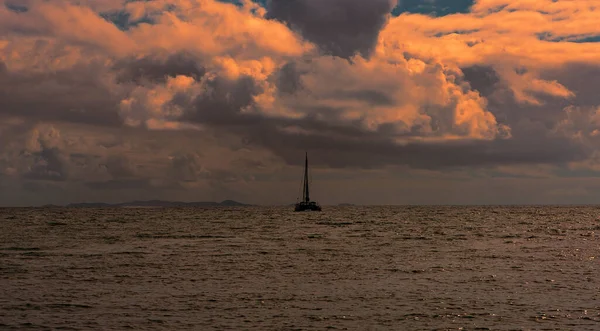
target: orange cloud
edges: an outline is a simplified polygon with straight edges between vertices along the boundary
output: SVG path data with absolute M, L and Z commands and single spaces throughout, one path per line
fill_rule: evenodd
M 232 4 L 223 3 L 213 0 L 203 0 L 198 2 L 180 1 L 139 2 L 135 4 L 135 12 L 139 15 L 161 7 L 160 3 L 175 3 L 179 6 L 175 11 L 169 12 L 160 11 L 153 16 L 156 20 L 156 24 L 141 24 L 129 32 L 131 38 L 142 45 L 147 52 L 163 49 L 174 51 L 186 50 L 191 51 L 203 56 L 228 56 L 245 59 L 254 59 L 266 56 L 285 56 L 290 57 L 299 56 L 312 49 L 312 45 L 303 41 L 294 33 L 282 24 L 278 22 L 266 19 L 249 11 L 249 2 L 241 9 Z
M 6 6 L 0 6 L 0 29 L 5 37 L 0 39 L 14 41 L 16 35 L 10 38 L 14 31 L 23 33 L 19 37 L 51 40 L 56 39 L 60 40 L 62 45 L 73 46 L 83 45 L 97 47 L 97 50 L 103 50 L 122 55 L 133 50 L 134 42 L 114 25 L 103 19 L 94 11 L 86 6 L 72 5 L 63 1 L 56 2 L 32 2 L 27 12 L 19 13 L 8 10 Z
M 455 79 L 459 72 L 454 67 L 447 67 L 440 63 L 426 63 L 415 59 L 408 61 L 396 58 L 392 60 L 384 57 L 375 56 L 368 60 L 358 57 L 353 58 L 351 62 L 340 58 L 326 57 L 315 59 L 303 69 L 308 73 L 301 77 L 306 94 L 301 92 L 297 97 L 282 100 L 292 113 L 295 107 L 299 109 L 343 109 L 342 119 L 350 122 L 362 120 L 367 130 L 377 131 L 383 125 L 393 125 L 399 137 L 411 133 L 407 138 L 397 138 L 398 142 L 428 139 L 437 140 L 444 137 L 454 139 L 493 139 L 499 136 L 509 134 L 509 128 L 498 124 L 494 116 L 486 110 L 486 101 L 476 93 L 456 83 Z
M 200 93 L 200 87 L 196 81 L 190 77 L 180 75 L 175 77 L 168 78 L 164 86 L 158 85 L 151 87 L 137 86 L 131 93 L 129 97 L 121 101 L 120 106 L 121 115 L 125 120 L 126 124 L 132 126 L 142 126 L 152 129 L 169 129 L 192 128 L 193 126 L 178 122 L 177 119 L 183 115 L 184 110 L 172 100 L 180 93 L 186 93 L 193 97 Z
M 324 134 L 299 122 L 312 120 L 333 131 L 338 127 L 387 139 L 400 145 L 427 142 L 443 143 L 448 140 L 480 140 L 487 142 L 513 139 L 514 128 L 523 119 L 506 116 L 507 110 L 490 96 L 477 91 L 463 74 L 463 69 L 473 65 L 490 66 L 498 77 L 502 88 L 511 95 L 502 101 L 529 110 L 547 106 L 548 100 L 561 100 L 559 110 L 580 99 L 579 92 L 559 77 L 549 77 L 547 73 L 572 62 L 600 64 L 600 44 L 547 41 L 542 39 L 587 37 L 599 35 L 598 11 L 585 1 L 478 1 L 469 13 L 436 17 L 414 14 L 403 14 L 384 23 L 374 51 L 366 56 L 324 56 L 318 44 L 313 44 L 281 22 L 267 18 L 265 9 L 248 0 L 239 6 L 214 0 L 111 1 L 104 6 L 88 1 L 27 1 L 28 12 L 16 12 L 0 5 L 0 59 L 11 75 L 42 75 L 71 70 L 78 73 L 89 69 L 91 91 L 100 87 L 116 100 L 118 119 L 130 126 L 151 129 L 183 129 L 209 126 L 211 122 L 240 121 L 254 126 L 261 119 L 284 131 L 307 135 Z M 129 13 L 132 20 L 149 19 L 152 23 L 136 23 L 122 30 L 99 15 L 99 11 L 119 9 Z M 122 78 L 121 69 L 149 58 L 157 59 L 153 65 L 161 67 L 148 78 L 142 67 L 139 71 L 140 80 Z M 31 90 L 45 96 L 74 88 L 49 81 Z M 168 58 L 183 53 L 193 64 L 186 67 L 168 64 Z M 284 71 L 293 67 L 288 78 Z M 347 131 L 339 130 L 335 134 L 344 135 Z
M 424 58 L 433 58 L 446 63 L 453 63 L 461 66 L 480 65 L 484 64 L 493 66 L 513 92 L 520 102 L 539 105 L 543 103 L 534 95 L 540 93 L 563 98 L 573 97 L 575 95 L 558 81 L 545 81 L 540 76 L 541 71 L 571 62 L 600 63 L 600 43 L 569 43 L 542 40 L 543 35 L 568 39 L 575 35 L 582 37 L 600 36 L 600 27 L 597 23 L 600 16 L 600 10 L 595 8 L 592 1 L 520 1 L 510 2 L 498 0 L 476 2 L 471 13 L 451 15 L 437 18 L 421 15 L 405 14 L 393 19 L 381 34 L 378 52 L 382 54 L 397 54 L 405 52 Z M 528 74 L 517 74 L 515 70 L 527 67 Z

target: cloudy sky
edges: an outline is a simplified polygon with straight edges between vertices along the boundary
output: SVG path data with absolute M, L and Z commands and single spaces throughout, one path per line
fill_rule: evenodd
M 285 204 L 295 202 L 300 189 L 304 151 L 308 151 L 312 167 L 313 197 L 321 203 L 406 204 L 477 204 L 600 203 L 600 5 L 597 0 L 259 0 L 219 1 L 215 0 L 0 0 L 0 206 L 99 201 L 114 202 L 144 199 L 162 199 L 192 201 L 233 199 L 256 204 Z

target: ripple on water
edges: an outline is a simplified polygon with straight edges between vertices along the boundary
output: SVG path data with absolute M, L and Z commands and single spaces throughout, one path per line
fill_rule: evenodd
M 600 320 L 596 279 L 597 236 L 600 228 L 595 207 L 408 207 L 332 207 L 319 214 L 297 214 L 283 208 L 171 209 L 134 210 L 106 209 L 11 209 L 0 215 L 0 278 L 2 282 L 0 301 L 0 329 L 13 329 L 194 330 L 247 329 L 320 330 L 325 328 L 356 330 L 444 330 L 450 327 L 463 330 L 558 329 L 595 330 Z

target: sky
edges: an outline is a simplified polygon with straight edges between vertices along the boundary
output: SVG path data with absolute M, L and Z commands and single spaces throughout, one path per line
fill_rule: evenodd
M 175 0 L 0 0 L 0 206 L 20 206 L 82 202 L 116 202 L 153 199 L 199 201 L 232 199 L 252 204 L 291 204 L 300 195 L 304 152 L 308 150 L 312 181 L 311 197 L 323 204 L 600 204 L 600 4 L 595 0 L 263 0 L 259 1 Z

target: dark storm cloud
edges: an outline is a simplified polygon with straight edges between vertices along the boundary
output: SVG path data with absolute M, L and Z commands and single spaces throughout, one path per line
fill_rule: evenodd
M 211 185 L 225 185 L 250 180 L 249 172 L 264 167 L 264 163 L 260 161 L 244 159 L 231 161 L 232 170 L 228 170 L 217 167 L 210 168 L 206 168 L 201 165 L 199 156 L 195 154 L 186 153 L 188 154 L 180 154 L 172 157 L 170 170 L 171 174 L 171 178 L 177 182 L 188 183 L 193 183 L 201 180 L 205 180 Z
M 252 96 L 260 91 L 248 76 L 235 82 L 223 80 L 213 84 L 212 94 L 198 98 L 194 112 L 188 115 L 190 120 L 238 134 L 249 144 L 267 148 L 290 164 L 298 164 L 301 160 L 297 157 L 305 150 L 310 150 L 315 160 L 315 164 L 337 168 L 375 168 L 390 164 L 407 165 L 415 168 L 434 169 L 457 167 L 483 167 L 499 165 L 532 164 L 540 163 L 563 164 L 568 162 L 581 160 L 590 155 L 583 147 L 564 137 L 552 136 L 551 132 L 560 112 L 556 111 L 556 117 L 547 123 L 524 120 L 527 114 L 515 112 L 509 115 L 513 129 L 513 138 L 509 140 L 426 143 L 412 143 L 402 146 L 394 142 L 394 138 L 420 136 L 419 132 L 410 132 L 399 133 L 393 128 L 383 125 L 376 131 L 361 130 L 359 121 L 345 124 L 329 109 L 322 111 L 330 116 L 325 120 L 308 111 L 306 116 L 298 119 L 265 116 L 255 112 L 242 112 L 241 108 L 254 106 Z M 389 102 L 389 100 L 371 95 L 367 91 L 364 96 L 372 102 Z M 485 86 L 496 84 L 495 80 L 486 78 L 480 85 Z M 482 70 L 485 76 L 490 72 Z
M 178 75 L 186 75 L 198 80 L 205 74 L 205 71 L 194 57 L 186 53 L 177 53 L 161 57 L 157 55 L 149 55 L 139 59 L 125 59 L 116 64 L 114 69 L 118 72 L 117 82 L 122 83 L 131 81 L 140 84 L 146 81 L 157 83 L 164 83 L 168 77 L 174 77 Z
M 261 127 L 245 134 L 254 136 L 254 142 L 268 148 L 291 164 L 298 164 L 301 160 L 297 157 L 305 150 L 310 150 L 316 164 L 339 168 L 374 168 L 392 164 L 410 166 L 414 168 L 439 169 L 454 167 L 506 165 L 536 163 L 564 163 L 583 159 L 588 155 L 583 148 L 570 140 L 561 137 L 553 138 L 547 136 L 547 131 L 543 130 L 535 135 L 531 134 L 525 137 L 517 137 L 513 140 L 451 142 L 435 143 L 413 143 L 403 146 L 396 144 L 386 134 L 360 133 L 353 137 L 328 135 L 309 135 L 293 134 L 279 130 L 280 125 L 263 121 Z M 315 127 L 307 121 L 293 124 L 309 130 Z
M 470 84 L 471 88 L 477 91 L 488 100 L 488 109 L 495 117 L 504 121 L 518 134 L 519 130 L 523 130 L 522 137 L 526 141 L 531 124 L 539 124 L 548 131 L 553 130 L 558 122 L 565 120 L 565 108 L 570 106 L 585 107 L 593 107 L 600 104 L 600 96 L 595 92 L 600 80 L 600 66 L 577 63 L 569 63 L 557 68 L 542 71 L 541 78 L 548 81 L 558 81 L 575 94 L 575 98 L 564 98 L 541 93 L 530 92 L 541 104 L 532 104 L 519 102 L 512 91 L 508 82 L 502 81 L 498 73 L 490 66 L 473 66 L 462 68 L 465 80 Z M 528 71 L 522 68 L 516 68 L 515 71 L 522 74 Z
M 483 96 L 488 96 L 492 94 L 497 88 L 500 81 L 499 75 L 497 73 L 491 66 L 485 66 L 475 65 L 468 67 L 462 68 L 465 80 L 470 83 L 472 89 L 477 91 Z
M 89 188 L 95 190 L 145 190 L 154 189 L 154 188 L 149 179 L 140 178 L 142 179 L 124 179 L 104 181 L 92 181 L 84 184 Z
M 22 181 L 20 184 L 21 188 L 29 192 L 29 194 L 47 190 L 50 189 L 56 189 L 60 187 L 59 183 L 57 182 L 43 181 L 37 181 L 25 180 L 27 181 Z
M 557 80 L 574 93 L 577 97 L 570 103 L 579 106 L 595 106 L 600 105 L 600 95 L 599 91 L 600 81 L 600 65 L 596 65 L 583 63 L 568 63 L 564 65 L 544 72 L 542 76 L 544 79 Z
M 0 115 L 0 159 L 2 155 L 2 151 L 5 151 L 8 145 L 15 143 L 15 141 L 21 141 L 25 139 L 25 133 L 29 131 L 34 125 L 34 123 L 27 121 L 19 121 L 15 123 L 10 123 L 10 119 Z
M 549 135 L 559 124 L 571 121 L 566 111 L 569 107 L 583 108 L 578 111 L 587 114 L 588 118 L 580 123 L 580 129 L 586 128 L 585 121 L 590 122 L 596 108 L 600 103 L 600 96 L 597 92 L 597 87 L 600 83 L 600 66 L 580 63 L 567 63 L 559 67 L 542 71 L 540 75 L 542 79 L 549 81 L 558 81 L 574 94 L 574 98 L 564 98 L 546 94 L 530 92 L 540 103 L 534 104 L 519 102 L 510 88 L 509 83 L 500 79 L 496 71 L 490 66 L 475 66 L 463 68 L 465 79 L 472 88 L 488 99 L 488 109 L 497 119 L 502 121 L 512 128 L 514 139 L 521 140 L 527 145 L 530 141 L 529 136 L 536 132 L 542 134 L 540 130 L 545 130 Z M 516 72 L 525 72 L 527 71 L 517 68 Z M 537 149 L 533 144 L 530 148 Z
M 311 94 L 303 85 L 302 80 L 302 76 L 309 73 L 309 71 L 300 69 L 298 63 L 294 62 L 288 62 L 279 69 L 275 75 L 275 82 L 278 92 L 284 95 L 289 94 L 293 94 L 300 91 Z M 352 100 L 363 101 L 370 104 L 377 105 L 392 105 L 394 102 L 390 96 L 383 91 L 379 91 L 375 89 L 358 89 L 350 90 L 346 89 L 333 92 L 329 97 L 341 100 Z M 326 115 L 326 113 L 336 112 L 331 107 L 321 112 L 321 115 Z
M 72 69 L 58 70 L 51 72 L 38 73 L 12 72 L 8 70 L 4 64 L 0 61 L 0 115 L 8 115 L 26 117 L 35 120 L 43 120 L 87 123 L 96 125 L 117 126 L 123 122 L 117 114 L 119 99 L 97 78 L 105 73 L 101 69 L 93 65 L 85 66 L 76 66 Z
M 333 94 L 332 97 L 342 100 L 353 100 L 362 101 L 372 105 L 379 106 L 391 106 L 395 104 L 395 102 L 389 95 L 382 91 L 378 91 L 373 89 L 364 89 L 362 90 L 353 90 L 339 91 Z
M 30 169 L 22 176 L 26 179 L 38 180 L 61 181 L 67 180 L 69 174 L 68 173 L 67 162 L 64 156 L 57 147 L 52 147 L 42 146 L 42 150 L 38 152 L 33 153 L 34 162 Z
M 254 104 L 253 97 L 262 91 L 253 78 L 248 76 L 243 76 L 236 80 L 231 80 L 221 77 L 219 77 L 207 83 L 207 87 L 204 93 L 196 99 L 193 111 L 184 116 L 184 119 L 200 123 L 208 123 L 225 126 L 241 124 L 248 124 L 248 118 L 238 115 L 244 108 Z M 260 121 L 260 118 L 255 119 Z
M 99 63 L 78 64 L 70 68 L 60 69 L 51 72 L 19 71 L 10 71 L 4 62 L 0 61 L 0 115 L 16 116 L 29 118 L 34 121 L 58 121 L 90 124 L 100 126 L 122 126 L 123 121 L 119 114 L 119 103 L 126 97 L 127 91 L 139 84 L 150 83 L 160 84 L 165 82 L 167 78 L 179 75 L 186 75 L 198 80 L 204 75 L 205 71 L 191 55 L 184 53 L 176 53 L 168 56 L 150 55 L 139 59 L 129 58 L 119 60 L 113 67 L 106 67 Z M 111 73 L 117 74 L 114 82 Z
M 375 45 L 380 31 L 386 23 L 390 12 L 394 5 L 394 0 L 270 0 L 267 5 L 269 18 L 280 20 L 299 32 L 307 39 L 317 44 L 324 53 L 347 58 L 359 53 L 367 58 Z
M 395 139 L 423 136 L 418 127 L 399 129 L 391 124 L 382 124 L 376 131 L 363 129 L 362 119 L 351 121 L 343 120 L 344 110 L 321 105 L 293 106 L 306 115 L 299 118 L 288 118 L 266 115 L 256 110 L 255 97 L 264 91 L 254 78 L 242 75 L 236 80 L 219 77 L 209 81 L 205 91 L 192 102 L 193 108 L 188 110 L 181 119 L 239 135 L 249 144 L 266 148 L 289 163 L 298 164 L 298 155 L 308 149 L 315 157 L 315 164 L 341 168 L 347 167 L 374 168 L 391 164 L 406 165 L 416 168 L 435 169 L 454 167 L 489 167 L 497 165 L 534 164 L 540 163 L 559 164 L 582 160 L 590 154 L 584 147 L 565 137 L 553 134 L 556 124 L 564 115 L 563 106 L 547 95 L 547 101 L 554 101 L 552 108 L 520 104 L 513 99 L 490 100 L 489 109 L 498 119 L 512 128 L 512 138 L 508 140 L 480 141 L 467 140 L 460 142 L 445 141 L 424 143 L 414 142 L 403 146 L 395 143 Z M 474 66 L 464 68 L 465 80 L 485 97 L 496 93 L 508 93 L 494 69 L 488 66 Z M 382 91 L 369 89 L 368 85 L 364 90 L 333 91 L 335 100 L 356 100 L 372 105 L 397 106 L 392 98 Z M 293 63 L 287 63 L 274 76 L 277 86 L 288 94 L 309 92 L 302 87 L 301 76 L 305 74 Z M 184 156 L 173 158 L 173 167 L 182 181 L 194 181 L 200 168 L 195 159 Z M 445 126 L 443 116 L 451 116 L 453 112 L 441 108 L 433 119 L 433 126 Z
M 242 158 L 243 159 L 233 160 L 232 164 L 246 171 L 258 170 L 267 169 L 267 165 L 263 161 L 259 160 L 246 159 Z
M 126 157 L 122 155 L 110 155 L 106 160 L 104 164 L 102 164 L 106 169 L 108 173 L 113 179 L 117 179 L 130 178 L 135 177 L 136 173 L 134 165 L 132 165 L 130 160 Z
M 221 184 L 236 183 L 241 181 L 245 179 L 233 171 L 220 169 L 215 169 L 211 171 L 210 172 L 210 182 L 217 184 Z
M 276 83 L 279 93 L 288 94 L 292 94 L 299 90 L 303 88 L 301 80 L 301 77 L 304 72 L 301 72 L 295 62 L 289 62 L 282 66 L 278 71 L 276 75 Z
M 196 99 L 194 103 L 194 109 L 184 115 L 184 120 L 195 122 L 242 135 L 248 141 L 263 145 L 271 138 L 277 140 L 279 136 L 283 137 L 287 135 L 282 129 L 298 127 L 313 132 L 317 132 L 325 137 L 329 135 L 341 136 L 347 139 L 361 139 L 374 134 L 358 129 L 358 121 L 355 126 L 335 123 L 343 113 L 331 108 L 322 108 L 314 107 L 301 110 L 307 115 L 300 119 L 294 119 L 266 116 L 258 112 L 243 112 L 243 108 L 255 108 L 254 97 L 263 91 L 250 76 L 243 76 L 239 79 L 234 81 L 223 78 L 218 78 L 211 82 L 207 92 Z M 317 115 L 328 121 L 316 120 Z
M 172 178 L 179 181 L 188 182 L 193 182 L 197 181 L 200 177 L 200 173 L 202 169 L 201 165 L 199 163 L 198 156 L 191 154 L 184 154 L 180 155 L 172 156 L 171 172 Z

